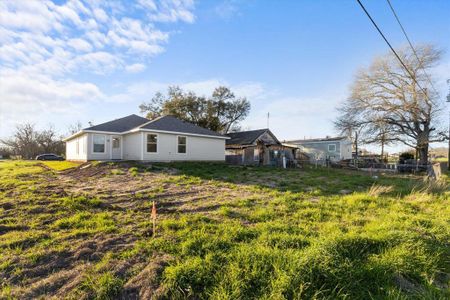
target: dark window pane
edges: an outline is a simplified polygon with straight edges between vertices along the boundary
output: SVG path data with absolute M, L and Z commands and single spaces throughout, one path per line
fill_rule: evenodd
M 183 137 L 179 136 L 178 139 L 178 144 L 181 145 L 185 145 L 186 143 L 186 137 Z
M 100 135 L 94 135 L 93 138 L 93 152 L 101 153 L 105 152 L 105 137 Z
M 178 145 L 178 153 L 186 153 L 186 145 Z
M 148 134 L 147 137 L 147 143 L 157 143 L 157 136 L 153 134 Z
M 94 152 L 98 152 L 103 153 L 105 150 L 105 145 L 103 144 L 94 144 Z
M 157 151 L 157 144 L 152 144 L 148 143 L 147 146 L 147 152 L 151 152 L 156 153 Z

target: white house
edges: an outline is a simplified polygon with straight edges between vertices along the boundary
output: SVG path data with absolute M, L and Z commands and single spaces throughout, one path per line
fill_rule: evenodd
M 84 129 L 64 139 L 66 143 L 66 159 L 78 161 L 99 160 L 131 160 L 154 161 L 225 161 L 225 140 L 229 138 L 215 132 L 178 119 L 172 116 L 165 116 L 150 120 L 133 114 L 125 117 Z
M 325 137 L 327 138 L 303 139 L 287 141 L 285 142 L 291 144 L 298 146 L 302 152 L 306 153 L 309 157 L 311 161 L 319 160 L 324 161 L 328 159 L 332 161 L 337 161 L 352 158 L 352 143 L 350 139 L 346 137 Z

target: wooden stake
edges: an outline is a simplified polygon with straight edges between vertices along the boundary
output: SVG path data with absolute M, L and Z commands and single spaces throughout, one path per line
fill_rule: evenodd
M 156 234 L 156 223 L 157 213 L 155 201 L 153 201 L 152 208 L 151 216 L 153 224 L 153 238 Z

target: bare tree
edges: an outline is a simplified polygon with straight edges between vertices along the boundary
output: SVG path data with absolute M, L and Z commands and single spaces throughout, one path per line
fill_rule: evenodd
M 71 135 L 76 133 L 80 131 L 83 127 L 81 122 L 79 121 L 76 122 L 68 126 L 68 131 L 69 135 Z
M 444 140 L 445 136 L 436 123 L 438 115 L 441 109 L 441 105 L 438 100 L 439 96 L 431 89 L 431 85 L 424 72 L 430 73 L 431 68 L 439 62 L 442 52 L 431 45 L 421 45 L 414 48 L 420 60 L 419 62 L 410 48 L 396 50 L 400 57 L 410 71 L 408 73 L 405 69 L 393 55 L 389 54 L 375 59 L 370 67 L 363 69 L 357 73 L 354 83 L 351 89 L 351 95 L 346 101 L 345 105 L 358 113 L 358 119 L 362 120 L 367 124 L 371 124 L 373 130 L 381 119 L 392 135 L 389 141 L 399 142 L 416 149 L 419 154 L 420 164 L 426 164 L 428 159 L 428 149 L 430 143 Z
M 57 134 L 52 125 L 50 125 L 47 129 L 40 131 L 37 132 L 36 141 L 38 145 L 38 151 L 44 153 L 55 153 L 62 154 L 64 151 L 64 143 L 62 142 L 62 138 L 61 136 L 57 136 Z
M 364 144 L 376 144 L 380 145 L 381 150 L 380 157 L 384 158 L 385 151 L 385 146 L 394 143 L 396 139 L 393 133 L 393 129 L 391 125 L 387 123 L 382 119 L 378 120 L 375 120 L 367 125 L 365 128 L 364 139 Z
M 36 130 L 34 124 L 27 123 L 17 126 L 14 135 L 8 139 L 0 140 L 0 142 L 10 150 L 14 155 L 18 155 L 25 159 L 33 159 L 36 155 L 44 153 L 51 153 L 62 154 L 64 151 L 64 144 L 61 140 L 61 137 L 58 137 L 53 127 L 51 126 L 44 130 L 40 131 Z
M 350 106 L 348 102 L 343 102 L 340 107 L 336 108 L 339 114 L 338 117 L 334 122 L 334 126 L 337 131 L 341 134 L 345 135 L 350 138 L 355 148 L 356 158 L 358 158 L 360 142 L 364 140 L 365 127 L 367 126 L 367 121 L 362 118 L 362 113 L 357 108 Z

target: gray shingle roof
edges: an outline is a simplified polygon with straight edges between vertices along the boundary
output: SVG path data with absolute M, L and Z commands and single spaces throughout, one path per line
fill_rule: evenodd
M 177 132 L 191 134 L 209 135 L 210 136 L 225 137 L 222 135 L 214 131 L 195 125 L 191 123 L 180 120 L 172 116 L 162 116 L 139 128 L 145 129 L 156 130 Z
M 229 133 L 226 135 L 231 138 L 227 140 L 226 141 L 226 145 L 248 145 L 253 144 L 255 140 L 265 132 L 269 129 L 259 129 L 257 130 L 246 131 Z
M 107 122 L 84 129 L 85 130 L 92 130 L 110 132 L 116 132 L 118 133 L 127 131 L 142 125 L 150 121 L 147 119 L 134 114 L 128 116 L 111 121 Z
M 136 128 L 165 131 L 176 132 L 190 134 L 208 135 L 211 136 L 224 137 L 224 136 L 216 132 L 178 119 L 172 116 L 162 116 L 151 121 L 145 118 L 133 114 L 122 118 L 107 122 L 84 129 L 85 130 L 90 130 L 122 133 Z

